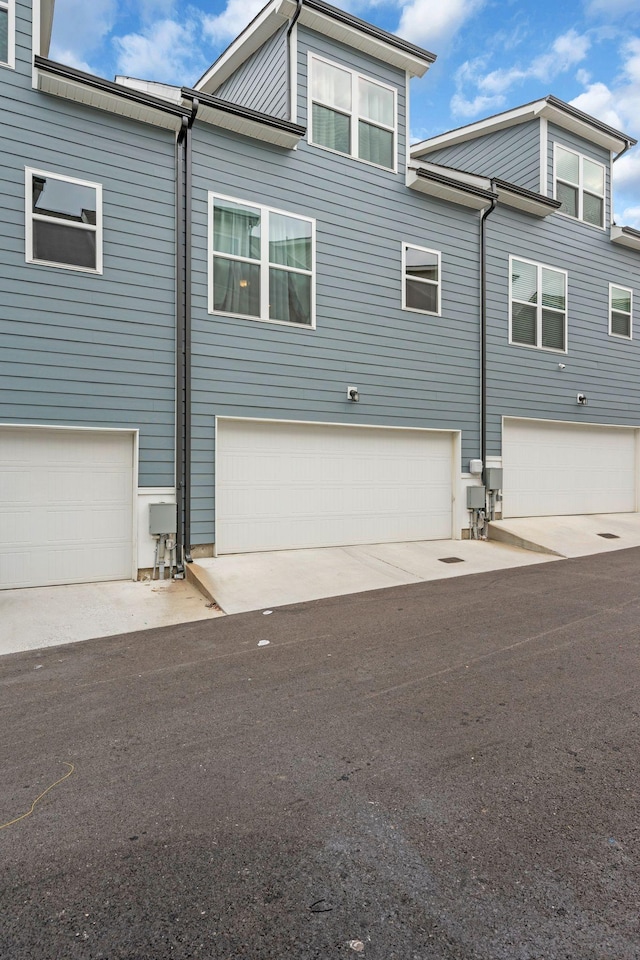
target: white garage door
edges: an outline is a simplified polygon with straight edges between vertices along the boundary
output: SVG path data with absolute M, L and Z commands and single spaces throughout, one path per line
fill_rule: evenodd
M 3 588 L 34 586 L 131 578 L 132 573 L 133 437 L 131 433 L 89 432 L 68 430 L 0 428 L 0 584 Z
M 554 516 L 636 511 L 636 431 L 632 429 L 506 419 L 504 423 L 503 446 L 504 487 L 503 517 Z
M 252 421 L 217 421 L 216 542 L 218 554 L 368 543 L 450 538 L 452 534 L 452 434 L 425 431 L 365 428 Z

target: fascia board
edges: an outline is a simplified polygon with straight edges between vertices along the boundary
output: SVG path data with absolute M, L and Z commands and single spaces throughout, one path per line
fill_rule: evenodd
M 256 120 L 200 103 L 197 116 L 199 120 L 229 130 L 242 135 L 288 149 L 293 149 L 300 141 L 304 134 L 283 129 L 262 123 Z
M 610 238 L 612 242 L 636 251 L 640 252 L 640 232 L 621 226 L 612 225 L 611 229 Z
M 112 94 L 94 89 L 77 81 L 47 73 L 39 69 L 37 73 L 37 88 L 45 93 L 141 122 L 178 132 L 182 124 L 180 117 L 131 100 L 120 98 Z
M 212 93 L 218 88 L 254 53 L 278 31 L 295 13 L 296 5 L 292 0 L 276 0 L 271 4 L 264 8 L 252 22 L 230 45 L 192 88 L 201 92 Z
M 552 104 L 546 103 L 541 115 L 555 125 L 576 135 L 589 142 L 600 146 L 610 151 L 618 152 L 626 145 L 627 140 L 616 137 L 556 107 Z
M 441 148 L 456 145 L 502 129 L 508 128 L 539 117 L 546 101 L 538 101 L 525 107 L 518 108 L 507 113 L 483 120 L 439 135 L 420 142 L 411 146 L 411 157 L 416 159 Z
M 319 11 L 308 7 L 303 4 L 298 23 L 323 35 L 332 38 L 379 60 L 404 71 L 411 76 L 422 77 L 430 66 L 429 62 L 386 43 L 382 40 L 367 34 L 350 25 L 341 22 Z
M 415 170 L 410 167 L 407 171 L 407 186 L 415 191 L 453 203 L 479 210 L 488 206 L 491 201 L 490 197 L 481 195 L 472 190 L 466 189 L 461 183 L 459 186 L 452 182 L 442 182 L 442 180 L 428 179 L 419 176 Z

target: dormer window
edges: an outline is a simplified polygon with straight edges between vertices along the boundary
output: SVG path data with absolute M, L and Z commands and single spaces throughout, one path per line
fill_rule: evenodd
M 395 89 L 365 76 L 314 56 L 309 57 L 309 68 L 311 100 L 309 132 L 309 142 L 335 152 L 348 155 L 376 166 L 395 171 L 397 115 Z
M 555 149 L 555 198 L 561 202 L 560 212 L 600 228 L 604 226 L 605 169 L 603 165 L 571 150 L 556 144 Z

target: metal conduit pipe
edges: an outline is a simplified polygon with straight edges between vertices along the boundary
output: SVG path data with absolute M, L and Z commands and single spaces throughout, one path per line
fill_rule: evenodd
M 480 423 L 481 445 L 481 457 L 483 468 L 483 474 L 486 469 L 487 443 L 487 288 L 486 251 L 486 221 L 496 208 L 497 202 L 497 196 L 491 198 L 490 207 L 484 210 L 481 218 L 480 231 L 480 317 L 481 321 L 480 338 Z M 495 181 L 491 179 L 491 189 L 495 190 Z

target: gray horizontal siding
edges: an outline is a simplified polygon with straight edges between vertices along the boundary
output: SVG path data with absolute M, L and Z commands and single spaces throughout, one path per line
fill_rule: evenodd
M 18 0 L 17 70 L 2 71 L 4 136 L 0 183 L 3 224 L 0 241 L 0 422 L 134 428 L 140 429 L 140 483 L 146 486 L 173 485 L 175 365 L 175 152 L 174 134 L 34 91 L 31 86 L 30 3 Z M 99 276 L 25 262 L 25 166 L 99 183 L 103 186 L 104 274 Z
M 640 426 L 640 390 L 638 386 L 638 370 L 640 366 L 640 255 L 611 243 L 606 233 L 554 213 L 543 222 L 500 206 L 488 221 L 488 324 L 489 454 L 501 454 L 500 421 L 504 415 L 578 422 L 609 423 Z M 510 254 L 568 270 L 568 354 L 508 344 L 508 263 Z M 634 289 L 634 323 L 636 340 L 628 341 L 608 336 L 609 282 Z M 590 400 L 586 409 L 576 404 L 577 392 L 585 392 Z M 559 370 L 558 363 L 565 363 L 565 370 Z
M 495 177 L 504 179 L 536 192 L 540 192 L 540 121 L 534 120 L 469 140 L 465 142 L 430 152 L 423 158 L 425 162 L 440 163 L 488 177 Z
M 286 35 L 287 27 L 285 26 L 276 33 L 215 91 L 216 96 L 279 118 L 288 119 L 288 89 Z
M 479 334 L 478 291 L 478 215 L 465 208 L 432 200 L 407 189 L 403 172 L 390 173 L 302 142 L 296 151 L 286 151 L 196 124 L 194 150 L 193 269 L 193 440 L 192 537 L 194 544 L 214 540 L 214 507 L 215 415 L 462 430 L 463 462 L 478 454 Z M 317 327 L 316 331 L 211 315 L 207 311 L 207 190 L 315 218 L 317 235 Z M 442 250 L 443 316 L 435 317 L 401 310 L 401 242 Z M 405 81 L 403 73 L 302 29 L 299 33 L 299 117 L 306 122 L 306 63 L 309 49 L 397 86 L 401 129 L 404 124 Z M 348 383 L 360 387 L 361 403 L 349 405 L 344 397 Z M 402 160 L 405 147 L 403 134 L 397 147 Z

